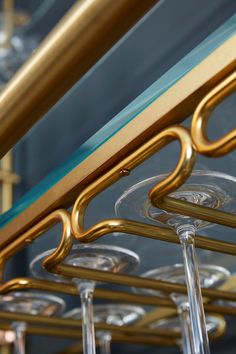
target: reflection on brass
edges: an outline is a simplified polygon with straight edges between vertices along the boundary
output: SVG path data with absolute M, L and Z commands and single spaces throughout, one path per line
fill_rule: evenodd
M 20 250 L 29 243 L 31 242 L 57 223 L 60 222 L 62 225 L 62 234 L 60 243 L 56 250 L 45 260 L 45 264 L 51 267 L 61 262 L 68 254 L 72 246 L 73 241 L 71 233 L 71 227 L 70 214 L 65 210 L 56 210 L 29 230 L 9 244 L 5 248 L 0 251 L 0 277 L 3 278 L 4 268 L 6 261 Z
M 197 107 L 194 113 L 192 123 L 191 131 L 194 143 L 198 151 L 202 154 L 215 157 L 222 156 L 232 151 L 236 146 L 236 128 L 224 136 L 215 141 L 209 141 L 207 131 L 207 124 L 213 110 L 229 95 L 236 90 L 236 71 L 235 71 L 225 79 L 207 94 L 202 100 Z

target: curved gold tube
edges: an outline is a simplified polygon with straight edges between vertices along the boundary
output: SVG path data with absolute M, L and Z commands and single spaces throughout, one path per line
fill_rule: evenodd
M 156 186 L 151 192 L 153 199 L 155 203 L 158 196 L 158 202 L 162 208 L 167 209 L 170 203 L 176 203 L 176 199 L 164 197 L 165 193 L 169 193 L 183 183 L 191 172 L 194 162 L 195 154 L 191 146 L 191 140 L 188 132 L 185 128 L 173 126 L 163 131 L 124 160 L 119 164 L 114 167 L 106 174 L 102 176 L 84 190 L 78 197 L 74 205 L 71 218 L 73 232 L 77 240 L 84 242 L 91 242 L 107 234 L 117 232 L 137 235 L 141 236 L 174 243 L 179 243 L 179 240 L 175 233 L 171 230 L 139 222 L 123 219 L 108 219 L 100 222 L 85 230 L 84 227 L 84 215 L 89 201 L 104 189 L 117 180 L 122 176 L 128 175 L 131 169 L 148 157 L 155 151 L 161 148 L 173 139 L 178 139 L 181 146 L 181 154 L 175 170 L 166 179 Z M 236 255 L 236 244 L 234 244 L 223 241 L 214 240 L 208 237 L 196 236 L 196 247 L 206 249 L 217 252 Z M 207 215 L 206 214 L 207 221 L 213 210 L 205 208 Z M 188 208 L 184 207 L 183 214 L 188 212 Z M 214 223 L 225 218 L 219 218 L 216 221 L 214 217 Z M 192 206 L 190 203 L 186 203 L 188 207 Z M 226 215 L 227 219 L 227 224 L 230 217 Z M 194 216 L 197 211 L 193 209 Z M 193 204 L 194 209 L 197 206 Z
M 235 71 L 219 84 L 204 97 L 199 104 L 194 112 L 191 129 L 192 138 L 198 152 L 202 154 L 214 157 L 222 156 L 235 149 L 236 145 L 236 128 L 221 138 L 215 141 L 209 141 L 207 134 L 207 124 L 212 112 L 221 101 L 230 94 L 236 89 L 236 71 Z
M 116 219 L 103 221 L 86 231 L 83 226 L 84 220 L 84 214 L 87 206 L 90 200 L 107 187 L 119 179 L 121 176 L 128 175 L 131 170 L 155 152 L 159 150 L 167 144 L 174 140 L 179 140 L 181 147 L 181 151 L 179 161 L 176 167 L 165 180 L 161 181 L 154 189 L 154 197 L 158 189 L 158 196 L 162 197 L 176 189 L 185 181 L 190 174 L 194 165 L 195 159 L 195 151 L 193 150 L 190 136 L 188 132 L 185 128 L 178 126 L 172 126 L 164 130 L 147 142 L 104 175 L 99 178 L 82 192 L 77 199 L 74 205 L 72 213 L 72 226 L 73 232 L 77 240 L 84 242 L 89 242 L 98 238 L 108 233 L 114 232 L 118 229 L 123 228 L 123 224 L 125 224 L 124 230 L 132 230 L 134 224 L 127 221 L 119 220 Z
M 215 331 L 214 332 L 209 334 L 209 339 L 213 341 L 215 341 L 219 339 L 225 334 L 226 330 L 227 327 L 226 322 L 223 316 L 217 314 L 213 314 L 210 316 L 217 318 L 219 321 L 218 325 Z
M 3 278 L 4 267 L 7 260 L 15 254 L 26 245 L 30 243 L 54 225 L 60 221 L 62 225 L 62 234 L 60 243 L 56 250 L 44 260 L 44 264 L 49 268 L 51 268 L 60 263 L 68 254 L 72 246 L 73 242 L 70 214 L 66 210 L 58 209 L 50 214 L 38 223 L 16 239 L 12 242 L 5 246 L 0 252 L 0 270 L 1 278 Z

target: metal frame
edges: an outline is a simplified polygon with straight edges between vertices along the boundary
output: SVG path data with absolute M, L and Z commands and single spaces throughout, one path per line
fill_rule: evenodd
M 167 126 L 184 120 L 187 116 L 193 112 L 199 101 L 206 94 L 208 90 L 234 70 L 236 59 L 236 55 L 232 48 L 236 47 L 236 35 L 234 35 L 192 70 L 188 73 L 148 107 L 99 148 L 90 156 L 78 166 L 75 168 L 37 200 L 0 231 L 0 246 L 3 246 L 17 237 L 56 208 L 67 207 L 73 203 L 80 192 L 87 186 L 92 183 L 100 176 L 108 172 L 113 166 L 118 164 L 136 149 L 138 148 Z M 1 135 L 1 130 L 5 128 L 0 125 L 0 137 Z
M 7 152 L 42 116 L 46 112 L 104 55 L 145 13 L 156 4 L 159 0 L 138 0 L 138 7 L 137 0 L 121 0 L 117 1 L 109 0 L 79 0 L 74 5 L 28 60 L 9 83 L 0 96 L 0 138 L 1 142 L 0 153 L 0 158 L 4 156 Z

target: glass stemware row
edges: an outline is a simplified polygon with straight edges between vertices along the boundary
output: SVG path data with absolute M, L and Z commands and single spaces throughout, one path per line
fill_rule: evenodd
M 183 265 L 177 264 L 153 270 L 143 274 L 144 277 L 173 282 L 187 285 L 187 296 L 171 294 L 171 298 L 175 303 L 178 309 L 182 331 L 182 347 L 184 353 L 205 354 L 210 352 L 205 318 L 201 293 L 201 287 L 218 287 L 231 275 L 226 269 L 213 265 L 202 265 L 198 266 L 195 254 L 194 243 L 194 237 L 196 230 L 211 226 L 208 222 L 164 211 L 152 206 L 147 197 L 148 191 L 166 175 L 162 175 L 145 180 L 133 186 L 120 197 L 115 206 L 118 216 L 144 221 L 150 220 L 157 224 L 163 224 L 174 229 L 179 237 L 183 255 Z M 231 191 L 236 180 L 230 176 L 210 171 L 194 171 L 187 183 L 169 196 L 210 208 L 233 209 Z M 88 245 L 77 245 L 73 247 L 69 255 L 62 263 L 69 265 L 118 273 L 131 273 L 139 264 L 140 260 L 137 254 L 125 248 L 101 244 L 90 244 Z M 42 266 L 42 260 L 55 250 L 51 249 L 41 254 L 34 259 L 30 266 L 33 275 L 38 278 L 51 280 L 57 282 L 71 282 L 76 285 L 81 301 L 81 310 L 77 311 L 82 320 L 83 348 L 85 354 L 95 354 L 95 348 L 93 298 L 93 293 L 95 285 L 95 281 L 70 278 L 57 274 L 47 272 Z M 109 333 L 102 333 L 99 340 L 103 344 L 103 350 L 109 352 L 109 341 L 111 337 Z M 22 343 L 22 333 L 25 328 L 22 324 L 15 328 L 18 332 L 17 337 L 21 338 L 20 343 Z M 166 296 L 155 291 L 155 295 Z M 150 293 L 151 290 L 138 290 Z M 121 310 L 121 307 L 117 307 L 117 311 Z M 94 310 L 99 311 L 98 306 Z M 108 305 L 106 312 L 110 309 Z M 22 353 L 19 348 L 18 352 Z
M 209 343 L 206 326 L 198 267 L 195 251 L 195 243 L 194 238 L 197 230 L 212 226 L 209 222 L 201 220 L 197 220 L 191 217 L 180 215 L 162 210 L 152 206 L 147 196 L 149 191 L 159 182 L 164 179 L 167 175 L 160 175 L 145 180 L 136 184 L 123 193 L 116 203 L 116 211 L 119 216 L 124 218 L 128 216 L 135 220 L 147 221 L 150 220 L 156 224 L 163 224 L 175 231 L 179 238 L 182 250 L 188 297 L 190 317 L 193 352 L 196 354 L 210 354 Z M 232 200 L 232 192 L 235 188 L 236 178 L 222 173 L 204 170 L 194 171 L 186 183 L 176 191 L 170 194 L 171 198 L 180 199 L 195 204 L 214 209 L 227 210 L 231 212 L 235 210 L 235 206 Z

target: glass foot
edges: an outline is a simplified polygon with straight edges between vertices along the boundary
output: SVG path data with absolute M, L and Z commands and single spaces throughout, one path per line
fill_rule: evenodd
M 236 178 L 219 172 L 202 170 L 195 170 L 191 175 L 184 185 L 183 185 L 176 191 L 170 194 L 171 197 L 184 200 L 196 204 L 216 209 L 226 210 L 232 212 L 236 210 L 235 199 L 236 201 Z M 179 215 L 153 207 L 148 198 L 148 192 L 159 182 L 164 179 L 167 175 L 162 175 L 149 178 L 134 185 L 123 193 L 121 197 L 117 201 L 115 207 L 116 212 L 119 217 L 128 217 L 132 219 L 147 222 L 148 220 L 153 222 L 156 224 L 165 224 L 172 228 L 176 228 L 178 225 L 189 224 L 193 225 L 195 229 L 205 228 L 211 226 L 209 222 L 201 220 L 197 220 L 187 216 Z
M 14 292 L 7 295 L 4 295 L 1 297 L 0 308 L 3 311 L 15 312 L 29 314 L 34 315 L 51 316 L 63 312 L 65 308 L 65 302 L 59 297 L 47 294 L 34 293 L 18 292 Z
M 100 304 L 98 305 L 94 305 L 93 310 L 94 308 L 94 323 L 106 323 L 111 325 L 120 326 L 128 325 L 135 322 L 143 316 L 147 312 L 141 307 L 132 305 L 120 304 Z M 80 308 L 75 308 L 64 315 L 65 318 L 78 319 L 82 319 L 82 312 Z
M 223 284 L 223 283 L 227 281 L 231 274 L 228 270 L 222 267 L 213 265 L 199 265 L 199 271 L 200 283 L 202 287 L 209 288 L 216 288 Z M 177 284 L 185 284 L 186 282 L 184 264 L 174 264 L 176 265 L 162 267 L 151 270 L 144 273 L 140 276 L 147 278 L 150 278 L 158 280 L 171 282 Z M 160 296 L 164 296 L 163 292 L 150 289 L 136 289 L 136 291 L 140 291 L 143 293 L 147 293 Z
M 116 273 L 122 273 L 120 272 L 128 273 L 133 271 L 138 265 L 140 261 L 137 254 L 127 249 L 119 247 L 109 245 L 97 244 L 93 244 L 89 245 L 74 245 L 69 255 L 62 263 L 65 264 L 79 267 L 83 267 L 92 269 L 108 271 Z M 30 267 L 32 274 L 38 278 L 46 279 L 54 281 L 65 281 L 65 277 L 55 274 L 47 272 L 47 270 L 42 267 L 42 263 L 43 259 L 52 253 L 54 249 L 46 251 L 38 256 L 31 262 Z

